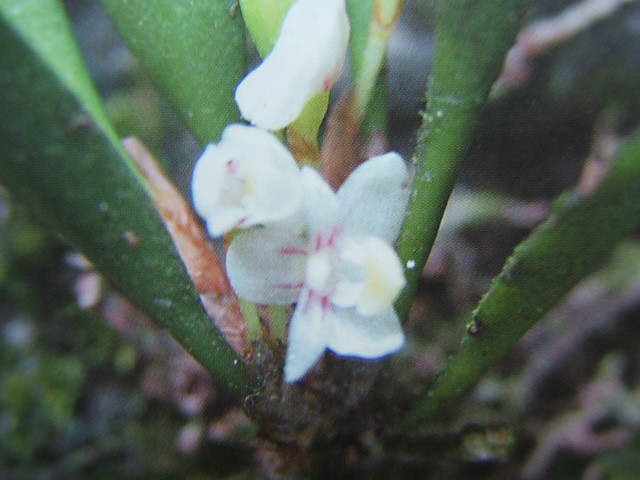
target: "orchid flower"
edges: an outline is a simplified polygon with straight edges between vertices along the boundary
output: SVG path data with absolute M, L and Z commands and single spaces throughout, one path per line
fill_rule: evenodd
M 297 216 L 301 223 L 301 195 L 302 191 L 299 168 L 290 153 L 273 134 L 256 128 L 237 124 L 233 124 L 226 127 L 218 144 L 209 144 L 195 165 L 192 182 L 192 191 L 195 208 L 206 221 L 209 233 L 213 236 L 219 236 L 237 227 L 247 227 L 279 221 L 284 222 Z
M 392 304 L 405 284 L 401 263 L 391 245 L 398 234 L 408 198 L 407 169 L 401 157 L 393 152 L 370 159 L 356 168 L 336 194 L 314 169 L 307 167 L 302 168 L 303 209 L 308 231 L 296 235 L 278 228 L 255 229 L 242 232 L 233 240 L 227 255 L 227 270 L 232 286 L 240 297 L 256 303 L 273 304 L 297 304 L 290 326 L 284 374 L 286 383 L 298 381 L 318 361 L 327 348 L 340 355 L 375 359 L 400 349 L 404 343 L 404 335 Z
M 350 27 L 344 0 L 298 0 L 291 8 L 285 17 L 279 35 L 271 52 L 259 66 L 243 79 L 236 89 L 235 98 L 243 117 L 255 125 L 267 130 L 278 130 L 293 122 L 300 114 L 307 101 L 318 92 L 327 91 L 336 80 L 344 64 L 349 38 Z

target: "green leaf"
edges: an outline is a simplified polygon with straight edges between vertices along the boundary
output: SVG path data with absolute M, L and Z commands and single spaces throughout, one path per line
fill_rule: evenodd
M 61 2 L 57 0 L 0 0 L 0 103 L 2 110 L 0 129 L 2 148 L 0 155 L 0 183 L 20 202 L 42 221 L 81 251 L 123 292 L 162 326 L 168 329 L 203 366 L 233 389 L 243 389 L 246 381 L 242 364 L 203 310 L 196 291 L 148 194 L 148 187 L 121 145 L 103 110 L 98 96 L 85 68 Z M 89 125 L 85 121 L 88 112 L 94 123 Z
M 347 0 L 347 5 L 350 21 L 351 30 L 350 39 L 350 58 L 352 77 L 358 78 L 366 60 L 364 56 L 369 36 L 369 29 L 373 13 L 374 0 Z
M 218 140 L 220 133 L 226 125 L 239 119 L 237 108 L 234 101 L 234 94 L 236 86 L 244 74 L 244 31 L 240 14 L 232 7 L 233 1 L 207 0 L 158 0 L 153 2 L 134 0 L 102 0 L 102 4 L 125 42 L 150 78 L 167 97 L 189 126 L 195 137 L 203 144 Z
M 23 42 L 27 44 L 45 65 L 49 69 L 58 77 L 58 81 L 77 96 L 83 107 L 113 143 L 118 145 L 119 152 L 124 153 L 114 129 L 113 129 L 87 72 L 86 67 L 72 34 L 67 17 L 58 0 L 28 0 L 24 1 L 8 0 L 0 0 L 0 11 L 6 24 L 15 30 L 15 34 L 21 36 Z M 5 45 L 3 51 L 3 59 L 8 60 L 12 53 Z M 7 76 L 11 73 L 7 70 Z
M 530 237 L 517 247 L 506 263 L 501 274 L 495 279 L 489 292 L 481 301 L 474 313 L 474 331 L 465 335 L 460 348 L 443 367 L 427 397 L 406 419 L 407 424 L 414 425 L 436 414 L 442 407 L 467 391 L 489 367 L 497 361 L 539 320 L 584 277 L 602 264 L 617 243 L 640 226 L 640 196 L 637 189 L 640 184 L 640 133 L 636 133 L 619 155 L 613 169 L 594 193 L 582 197 L 577 191 L 566 194 L 557 201 L 558 206 L 549 218 L 534 231 Z
M 263 58 L 271 51 L 279 34 L 282 23 L 288 11 L 295 2 L 295 0 L 238 0 L 246 26 L 255 44 L 259 54 Z
M 353 31 L 351 35 L 355 53 L 352 58 L 354 91 L 355 95 L 354 104 L 354 112 L 358 119 L 363 119 L 370 108 L 380 116 L 380 112 L 386 113 L 386 106 L 384 100 L 386 96 L 386 86 L 385 77 L 380 77 L 380 73 L 386 63 L 386 54 L 388 40 L 395 27 L 403 6 L 403 2 L 399 0 L 375 0 L 371 9 L 368 2 L 362 2 L 355 5 L 351 3 L 350 11 L 352 16 Z M 363 44 L 363 31 L 366 27 L 366 37 Z M 385 125 L 384 118 L 378 118 L 381 122 Z M 364 23 L 368 14 L 368 24 Z M 381 99 L 382 101 L 371 101 Z
M 351 28 L 350 41 L 350 55 L 351 75 L 356 93 L 354 103 L 354 111 L 361 126 L 361 136 L 366 142 L 377 129 L 387 134 L 388 98 L 388 87 L 387 78 L 383 68 L 386 61 L 386 56 L 380 57 L 366 68 L 368 60 L 366 55 L 368 45 L 372 41 L 371 26 L 375 0 L 347 0 Z M 386 40 L 381 46 L 386 51 Z M 363 103 L 366 108 L 363 113 L 362 109 Z M 373 80 L 373 84 L 369 83 Z
M 434 241 L 447 202 L 478 119 L 492 85 L 500 72 L 504 58 L 515 38 L 520 22 L 520 0 L 449 0 L 440 3 L 433 67 L 427 94 L 427 109 L 421 129 L 415 157 L 418 168 L 412 187 L 411 200 L 398 242 L 398 252 L 405 268 L 406 286 L 395 305 L 401 318 L 406 318 L 417 287 L 417 283 Z

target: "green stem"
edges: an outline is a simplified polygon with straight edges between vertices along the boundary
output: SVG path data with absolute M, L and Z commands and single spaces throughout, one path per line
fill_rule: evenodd
M 238 299 L 247 330 L 248 339 L 251 342 L 262 338 L 262 327 L 257 307 L 254 303 L 240 299 Z
M 400 317 L 406 319 L 420 276 L 434 241 L 447 202 L 481 111 L 493 83 L 499 74 L 504 58 L 515 38 L 519 24 L 519 0 L 449 0 L 440 4 L 439 21 L 436 30 L 436 46 L 431 78 L 427 94 L 427 109 L 420 132 L 415 158 L 418 168 L 414 179 L 409 207 L 398 242 L 398 252 L 404 266 L 407 285 L 395 305 Z
M 494 281 L 491 289 L 474 311 L 471 333 L 465 335 L 460 348 L 444 366 L 427 396 L 403 421 L 408 426 L 414 426 L 432 417 L 453 400 L 473 386 L 482 374 L 505 354 L 517 341 L 584 277 L 599 266 L 619 241 L 640 226 L 640 196 L 637 189 L 640 184 L 640 133 L 636 133 L 619 155 L 613 169 L 593 194 L 583 197 L 574 191 L 559 198 L 557 210 L 518 247 L 506 263 L 501 274 Z
M 364 117 L 381 70 L 383 66 L 389 38 L 393 31 L 402 10 L 403 0 L 375 0 L 369 28 L 369 32 L 362 56 L 363 59 L 358 70 L 354 75 L 355 109 L 356 120 L 360 123 Z
M 286 306 L 278 305 L 269 305 L 270 323 L 270 328 L 273 335 L 285 345 L 287 342 L 287 324 L 289 316 L 289 312 Z

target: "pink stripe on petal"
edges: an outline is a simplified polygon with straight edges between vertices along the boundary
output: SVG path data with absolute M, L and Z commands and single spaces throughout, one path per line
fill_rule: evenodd
M 290 290 L 297 289 L 302 289 L 306 283 L 302 282 L 298 282 L 300 283 L 286 283 L 276 284 L 272 285 L 273 288 L 280 289 Z
M 239 176 L 238 171 L 237 163 L 234 159 L 227 161 L 227 169 L 230 174 L 238 180 L 241 184 L 246 186 L 246 179 Z
M 237 175 L 237 166 L 235 161 L 234 160 L 231 160 L 227 161 L 227 169 L 231 175 Z
M 313 290 L 309 290 L 307 297 L 307 300 L 304 311 L 305 316 L 309 311 L 312 305 L 313 300 L 314 302 L 315 293 Z
M 309 253 L 304 249 L 292 246 L 288 246 L 278 250 L 278 252 L 284 255 L 306 255 Z
M 335 227 L 332 231 L 330 236 L 328 240 L 328 246 L 335 249 L 337 237 L 338 236 L 338 232 L 336 228 Z
M 322 297 L 321 302 L 321 307 L 323 311 L 331 310 L 333 309 L 333 305 L 330 302 L 329 296 L 326 296 L 326 295 Z

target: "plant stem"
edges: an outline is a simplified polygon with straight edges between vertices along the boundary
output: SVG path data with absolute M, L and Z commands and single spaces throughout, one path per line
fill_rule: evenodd
M 286 306 L 278 305 L 269 305 L 270 324 L 270 328 L 273 335 L 284 344 L 286 345 L 287 341 L 287 324 L 289 316 L 289 312 Z
M 101 0 L 102 6 L 122 38 L 149 78 L 166 96 L 201 145 L 217 141 L 226 124 L 239 121 L 238 111 L 233 98 L 236 86 L 243 76 L 245 60 L 245 38 L 241 15 L 232 15 L 229 10 L 229 2 L 194 2 L 190 0 L 175 0 L 167 2 L 156 2 Z
M 240 306 L 247 330 L 248 341 L 252 342 L 261 338 L 262 338 L 262 329 L 258 310 L 256 304 L 245 300 L 239 299 Z

